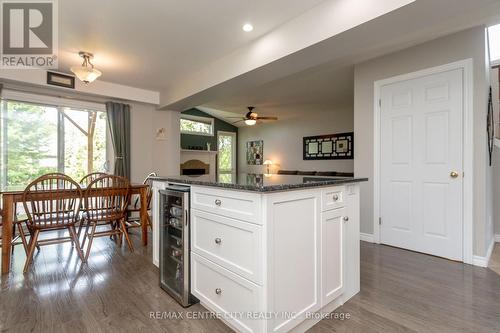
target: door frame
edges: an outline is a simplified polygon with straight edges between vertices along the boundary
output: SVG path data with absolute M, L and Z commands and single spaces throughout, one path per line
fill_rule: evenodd
M 234 162 L 233 169 L 232 173 L 235 174 L 237 173 L 237 164 L 238 162 L 237 157 L 238 159 L 237 152 L 237 141 L 238 137 L 237 136 L 237 132 L 221 131 L 217 131 L 217 155 L 219 155 L 219 145 L 218 147 L 219 139 L 219 135 L 233 136 L 235 140 L 234 139 L 232 162 Z M 220 172 L 218 162 L 218 158 L 217 160 L 217 170 L 218 174 Z
M 374 172 L 373 176 L 374 214 L 374 242 L 380 244 L 381 232 L 379 223 L 380 213 L 380 206 L 381 186 L 380 182 L 381 172 L 381 108 L 380 101 L 381 97 L 380 93 L 382 87 L 387 85 L 458 69 L 463 69 L 463 83 L 464 87 L 463 96 L 464 100 L 463 111 L 463 170 L 464 174 L 462 191 L 463 205 L 462 215 L 463 219 L 462 255 L 464 263 L 473 264 L 473 155 L 473 59 L 467 59 L 443 65 L 380 80 L 374 82 Z

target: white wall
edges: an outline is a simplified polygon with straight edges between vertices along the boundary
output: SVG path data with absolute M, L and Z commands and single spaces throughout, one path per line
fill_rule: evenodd
M 251 166 L 246 163 L 246 142 L 254 140 L 264 140 L 264 159 L 269 159 L 279 165 L 273 166 L 274 172 L 278 169 L 309 171 L 330 171 L 353 172 L 354 168 L 354 160 L 339 160 L 307 161 L 303 160 L 303 137 L 344 132 L 351 132 L 353 128 L 353 110 L 349 107 L 328 112 L 310 113 L 304 112 L 307 116 L 253 126 L 240 127 L 238 134 L 238 166 L 239 172 L 264 173 L 265 166 Z
M 396 53 L 365 62 L 355 66 L 355 85 L 354 118 L 355 140 L 355 163 L 354 168 L 356 177 L 369 177 L 370 181 L 361 185 L 361 233 L 373 233 L 374 214 L 373 191 L 373 175 L 374 157 L 373 153 L 374 97 L 374 82 L 383 79 L 465 59 L 472 58 L 474 62 L 474 159 L 474 201 L 473 205 L 474 227 L 474 255 L 484 256 L 492 230 L 488 230 L 488 221 L 491 216 L 491 198 L 487 183 L 491 169 L 487 165 L 487 153 L 486 124 L 488 72 L 485 62 L 485 56 L 486 48 L 484 27 L 477 27 L 422 44 Z
M 156 105 L 137 103 L 129 103 L 131 106 L 131 180 L 134 182 L 142 182 L 146 175 L 152 172 L 156 172 L 160 175 L 179 175 L 180 142 L 179 121 L 179 113 L 175 111 L 158 111 Z M 167 140 L 156 140 L 156 130 L 164 127 L 167 131 Z

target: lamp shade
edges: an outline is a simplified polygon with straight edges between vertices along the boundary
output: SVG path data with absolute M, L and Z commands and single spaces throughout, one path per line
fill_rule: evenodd
M 257 121 L 254 119 L 246 119 L 245 122 L 245 124 L 250 126 L 255 125 Z
M 79 78 L 77 79 L 79 79 L 85 83 L 90 83 L 97 79 L 98 77 L 102 75 L 102 72 L 96 69 L 89 66 L 74 66 L 69 69 Z
M 271 165 L 274 163 L 270 160 L 265 160 L 263 163 L 263 165 Z

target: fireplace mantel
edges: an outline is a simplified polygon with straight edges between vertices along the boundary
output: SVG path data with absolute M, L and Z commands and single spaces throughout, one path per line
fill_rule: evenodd
M 217 154 L 217 151 L 198 150 L 185 149 L 181 149 L 181 154 L 184 153 L 191 153 L 208 154 Z
M 215 181 L 216 177 L 217 161 L 216 156 L 217 158 L 217 151 L 197 150 L 184 149 L 180 149 L 180 173 L 182 173 L 181 169 L 183 164 L 188 161 L 193 160 L 197 160 L 202 162 L 208 165 L 208 174 L 210 178 Z

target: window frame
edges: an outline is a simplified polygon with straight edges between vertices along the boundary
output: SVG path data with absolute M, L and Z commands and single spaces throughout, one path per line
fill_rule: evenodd
M 493 67 L 500 65 L 500 57 L 495 59 L 492 56 L 492 51 L 491 53 L 492 45 L 492 39 L 491 34 L 492 28 L 497 27 L 500 29 L 500 24 L 496 24 L 494 25 L 488 26 L 486 30 L 487 37 L 488 51 L 488 57 L 490 62 L 490 66 Z
M 2 91 L 0 102 L 2 107 L 6 107 L 5 103 L 12 102 L 16 102 L 42 106 L 45 107 L 52 107 L 58 111 L 57 144 L 57 166 L 58 172 L 64 172 L 64 135 L 61 135 L 61 131 L 64 131 L 64 117 L 62 113 L 67 109 L 70 109 L 83 112 L 102 112 L 107 113 L 106 108 L 104 103 L 98 103 L 58 97 L 47 95 L 27 93 L 13 90 L 6 89 Z M 111 149 L 109 131 L 108 127 L 106 126 L 105 140 L 106 162 L 106 171 L 108 171 L 111 157 L 110 150 Z M 3 177 L 6 177 L 6 170 L 2 170 L 1 186 L 5 186 Z M 0 150 L 4 150 L 2 145 Z
M 219 160 L 218 158 L 217 163 L 217 172 L 220 174 L 235 174 L 237 171 L 237 133 L 235 132 L 223 131 L 217 131 L 217 150 L 218 156 L 220 155 L 219 150 L 219 137 L 222 136 L 230 136 L 234 139 L 233 140 L 231 148 L 231 154 L 232 154 L 231 158 L 231 162 L 232 168 L 230 169 L 220 169 Z
M 206 117 L 189 115 L 181 114 L 179 124 L 180 133 L 182 134 L 195 135 L 205 136 L 209 136 L 213 137 L 215 135 L 214 132 L 214 123 L 215 119 L 210 117 Z M 198 122 L 206 124 L 210 124 L 210 133 L 199 132 L 193 131 L 187 131 L 182 129 L 180 123 L 182 119 Z

